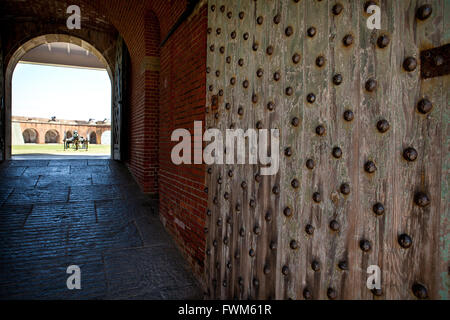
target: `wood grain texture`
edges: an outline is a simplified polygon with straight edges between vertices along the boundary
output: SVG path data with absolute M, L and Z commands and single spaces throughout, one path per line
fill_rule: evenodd
M 448 299 L 449 238 L 448 193 L 448 168 L 449 76 L 422 80 L 420 76 L 420 51 L 449 43 L 449 3 L 443 0 L 376 1 L 381 9 L 381 30 L 368 30 L 364 1 L 343 0 L 261 1 L 239 0 L 227 1 L 213 0 L 208 3 L 209 24 L 207 67 L 208 106 L 207 126 L 219 128 L 223 133 L 229 128 L 279 128 L 280 134 L 279 156 L 281 170 L 275 175 L 257 177 L 260 165 L 212 165 L 207 178 L 209 206 L 212 213 L 208 220 L 206 281 L 210 298 L 269 299 L 305 299 L 305 289 L 313 299 L 416 299 L 412 289 L 415 283 L 423 284 L 430 299 Z M 378 265 L 382 272 L 382 293 L 377 295 L 367 288 L 367 267 Z M 433 7 L 432 16 L 422 21 L 416 18 L 417 8 L 427 3 Z M 417 111 L 417 104 L 424 96 L 433 102 L 433 110 L 424 115 Z M 431 199 L 427 207 L 419 207 L 414 202 L 415 193 L 421 191 Z M 415 57 L 419 65 L 412 71 L 406 71 L 402 64 L 407 57 Z M 404 160 L 403 151 L 412 146 L 419 154 L 415 161 Z M 411 237 L 413 244 L 403 249 L 398 240 L 403 233 Z M 389 122 L 389 130 L 382 132 L 376 126 L 381 119 Z M 376 215 L 372 209 L 376 203 L 384 204 L 384 214 Z M 389 37 L 389 44 L 382 49 L 377 43 L 381 36 Z M 368 173 L 364 167 L 369 160 L 377 167 L 373 173 Z M 376 81 L 376 90 L 368 91 L 365 84 L 372 79 Z M 370 241 L 370 249 L 364 252 L 359 245 L 361 240 Z M 212 96 L 218 96 L 218 110 L 211 110 Z M 324 135 L 318 135 L 315 130 L 321 125 L 326 129 Z M 344 112 L 351 110 L 354 119 L 344 119 Z M 353 41 L 345 46 L 343 39 L 350 34 Z M 335 4 L 342 4 L 342 12 L 335 14 Z M 312 170 L 305 165 L 308 159 L 315 161 Z M 320 203 L 313 200 L 314 192 L 320 192 Z M 309 235 L 304 229 L 310 224 L 315 231 Z M 325 62 L 321 67 L 315 62 L 322 55 Z M 310 93 L 315 95 L 315 102 L 307 101 Z M 333 152 L 336 147 L 342 151 L 341 157 Z M 298 125 L 292 125 L 292 118 L 298 118 Z M 288 87 L 292 88 L 292 95 L 285 94 Z M 308 35 L 311 27 L 315 27 L 315 33 Z M 266 53 L 269 46 L 273 48 L 272 54 Z M 273 101 L 273 111 L 266 105 Z M 285 208 L 290 208 L 290 215 L 285 215 Z M 300 54 L 295 64 L 293 55 Z M 247 79 L 248 89 L 242 86 Z M 257 76 L 259 68 L 264 74 Z M 214 51 L 208 49 L 214 43 Z

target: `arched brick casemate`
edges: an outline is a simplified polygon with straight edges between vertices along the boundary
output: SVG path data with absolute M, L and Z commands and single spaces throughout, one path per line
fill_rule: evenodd
M 128 48 L 130 57 L 128 88 L 129 96 L 124 112 L 124 131 L 127 150 L 124 160 L 142 190 L 152 195 L 158 207 L 161 219 L 192 267 L 199 280 L 203 281 L 205 238 L 204 232 L 206 211 L 205 170 L 204 165 L 174 166 L 170 158 L 171 147 L 176 143 L 170 141 L 171 132 L 178 127 L 193 130 L 193 120 L 204 121 L 206 98 L 206 53 L 207 1 L 179 0 L 175 1 L 159 0 L 129 0 L 125 2 L 117 0 L 100 0 L 96 1 L 80 0 L 69 1 L 61 0 L 34 0 L 32 6 L 25 2 L 7 0 L 0 2 L 0 11 L 19 17 L 36 17 L 19 23 L 2 22 L 0 52 L 3 51 L 3 78 L 7 81 L 11 74 L 14 54 L 19 48 L 32 39 L 54 35 L 60 41 L 84 45 L 90 44 L 100 55 L 114 80 L 116 47 L 118 36 L 122 37 Z M 66 8 L 70 5 L 79 5 L 81 9 L 82 25 L 81 30 L 68 30 L 66 26 Z M 4 136 L 10 134 L 9 130 L 4 130 Z M 6 94 L 10 88 L 6 82 Z M 40 38 L 47 42 L 52 39 Z M 11 149 L 7 145 L 6 152 Z

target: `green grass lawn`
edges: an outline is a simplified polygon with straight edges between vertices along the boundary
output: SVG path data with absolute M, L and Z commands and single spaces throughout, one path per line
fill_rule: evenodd
M 103 145 L 93 144 L 89 145 L 88 150 L 80 149 L 77 151 L 71 148 L 68 150 L 64 151 L 64 147 L 63 144 L 27 144 L 23 145 L 12 145 L 12 155 L 35 154 L 64 154 L 77 155 L 75 154 L 84 155 L 94 154 L 103 155 L 109 155 L 111 146 L 109 145 Z

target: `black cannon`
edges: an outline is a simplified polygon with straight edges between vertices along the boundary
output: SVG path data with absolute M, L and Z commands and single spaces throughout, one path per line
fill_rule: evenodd
M 83 149 L 88 150 L 89 143 L 88 139 L 85 138 L 79 135 L 77 131 L 74 131 L 74 133 L 72 137 L 68 138 L 66 136 L 66 132 L 63 140 L 64 144 L 64 150 L 67 150 L 71 148 L 76 150 Z

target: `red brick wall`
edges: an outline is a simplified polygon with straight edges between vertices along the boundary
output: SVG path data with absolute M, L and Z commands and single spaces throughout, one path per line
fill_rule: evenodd
M 190 130 L 193 136 L 193 126 L 194 120 L 204 121 L 205 117 L 206 81 L 206 47 L 207 9 L 204 5 L 190 20 L 182 24 L 161 50 L 161 70 L 159 152 L 159 189 L 160 213 L 169 231 L 173 234 L 180 247 L 186 252 L 192 265 L 199 274 L 203 271 L 205 236 L 204 230 L 207 199 L 205 192 L 205 165 L 174 165 L 171 160 L 171 148 L 177 143 L 170 141 L 172 131 L 178 128 L 184 128 Z

